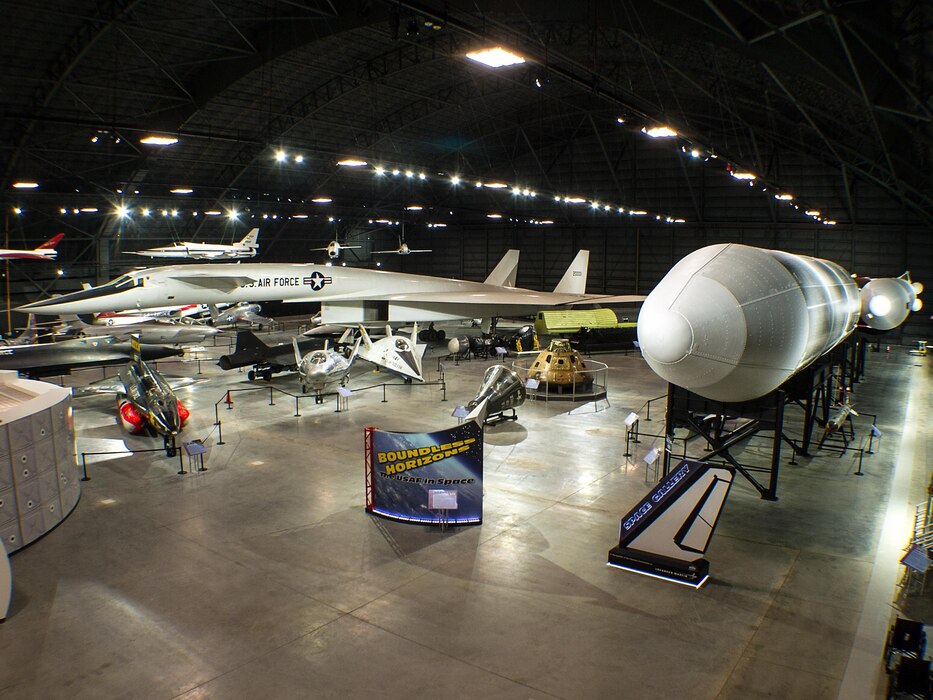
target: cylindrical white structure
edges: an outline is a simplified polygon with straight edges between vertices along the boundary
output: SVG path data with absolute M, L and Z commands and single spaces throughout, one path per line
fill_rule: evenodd
M 860 311 L 859 288 L 842 267 L 826 260 L 734 244 L 718 244 L 695 251 L 677 263 L 647 297 L 639 314 L 637 331 L 641 350 L 651 368 L 667 381 L 714 400 L 733 402 L 749 400 L 765 395 L 850 334 L 856 326 Z
M 906 318 L 910 311 L 919 310 L 920 303 L 916 296 L 923 287 L 918 283 L 912 284 L 906 274 L 898 278 L 884 278 L 872 279 L 861 288 L 861 318 L 863 323 L 872 329 L 885 331 L 899 326 Z

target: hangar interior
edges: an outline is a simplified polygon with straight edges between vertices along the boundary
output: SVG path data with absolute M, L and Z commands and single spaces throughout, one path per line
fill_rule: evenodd
M 857 277 L 932 277 L 930 5 L 913 2 L 525 2 L 250 0 L 71 0 L 46 6 L 16 1 L 5 8 L 0 136 L 5 249 L 31 249 L 63 231 L 55 261 L 5 260 L 5 334 L 14 335 L 26 322 L 19 305 L 105 282 L 135 267 L 160 264 L 129 253 L 183 241 L 231 244 L 259 227 L 257 262 L 326 262 L 331 240 L 346 248 L 331 264 L 482 281 L 509 248 L 521 251 L 516 286 L 551 291 L 578 250 L 589 249 L 588 293 L 647 295 L 686 254 L 714 243 L 736 243 L 832 260 Z M 699 592 L 605 567 L 622 516 L 658 477 L 641 458 L 659 439 L 648 437 L 626 456 L 626 418 L 668 388 L 637 353 L 607 353 L 609 396 L 597 402 L 526 401 L 517 421 L 485 428 L 484 524 L 444 529 L 383 521 L 364 512 L 363 428 L 423 432 L 453 425 L 452 407 L 470 400 L 492 360 L 454 362 L 442 342 L 430 346 L 424 362 L 430 384 L 360 390 L 385 379 L 356 364 L 347 405 L 314 403 L 287 373 L 260 384 L 213 364 L 234 345 L 232 332 L 159 367 L 196 381 L 178 393 L 193 415 L 183 435 L 205 439 L 208 471 L 175 474 L 186 458 L 168 459 L 151 440 L 122 437 L 108 398 L 74 398 L 75 433 L 90 475 L 75 511 L 54 531 L 11 557 L 15 588 L 10 616 L 0 627 L 0 693 L 10 697 L 216 697 L 445 694 L 484 697 L 877 697 L 888 689 L 882 653 L 893 615 L 928 618 L 927 594 L 900 586 L 900 557 L 929 481 L 930 367 L 907 349 L 930 337 L 931 315 L 920 310 L 872 344 L 855 396 L 858 447 L 878 428 L 874 454 L 822 451 L 782 463 L 777 502 L 765 501 L 740 478 L 733 487 L 709 551 L 713 577 Z M 262 311 L 282 321 L 267 340 L 286 342 L 317 308 L 312 305 L 268 303 Z M 467 58 L 466 53 L 503 46 L 523 61 L 495 68 Z M 59 380 L 76 389 L 114 372 L 82 369 Z M 742 460 L 763 458 L 769 447 L 754 440 L 738 449 Z M 644 432 L 662 433 L 663 399 Z M 448 335 L 478 333 L 469 323 L 447 325 Z M 803 418 L 790 410 L 787 432 L 799 431 Z M 426 253 L 385 254 L 404 245 Z

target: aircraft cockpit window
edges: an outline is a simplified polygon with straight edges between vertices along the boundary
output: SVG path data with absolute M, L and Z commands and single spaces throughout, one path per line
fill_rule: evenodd
M 315 355 L 310 358 L 309 362 L 316 365 L 325 363 L 326 359 L 325 355 Z

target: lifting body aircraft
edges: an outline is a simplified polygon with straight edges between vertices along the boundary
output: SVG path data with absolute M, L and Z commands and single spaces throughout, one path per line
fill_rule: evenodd
M 345 384 L 351 367 L 356 357 L 356 350 L 359 346 L 360 340 L 358 340 L 355 348 L 349 359 L 336 350 L 330 349 L 329 343 L 325 342 L 324 348 L 314 350 L 302 357 L 297 339 L 292 338 L 295 364 L 299 375 L 302 393 L 307 393 L 309 389 L 314 392 L 317 404 L 323 401 L 322 393 L 327 386 L 336 383 Z
M 212 260 L 237 259 L 253 258 L 257 253 L 259 229 L 254 227 L 243 239 L 232 244 L 216 244 L 189 242 L 184 242 L 173 245 L 148 249 L 140 251 L 127 251 L 128 254 L 157 258 L 203 259 Z
M 589 252 L 581 249 L 552 293 L 514 287 L 520 251 L 510 249 L 484 282 L 477 282 L 349 267 L 329 267 L 307 263 L 251 263 L 174 265 L 132 271 L 98 287 L 81 290 L 24 305 L 17 310 L 39 314 L 84 313 L 196 303 L 218 303 L 226 301 L 251 301 L 320 302 L 324 323 L 352 324 L 375 322 L 401 323 L 458 320 L 468 318 L 531 314 L 541 308 L 573 306 L 577 304 L 622 303 L 644 300 L 643 296 L 612 296 L 585 293 Z

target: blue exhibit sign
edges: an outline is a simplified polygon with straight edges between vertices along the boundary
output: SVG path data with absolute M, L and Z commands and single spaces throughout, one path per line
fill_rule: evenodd
M 483 429 L 473 420 L 454 427 L 430 433 L 389 432 L 371 428 L 366 428 L 367 511 L 387 518 L 415 523 L 477 524 L 482 522 Z M 456 491 L 455 508 L 430 508 L 430 491 L 440 489 Z

